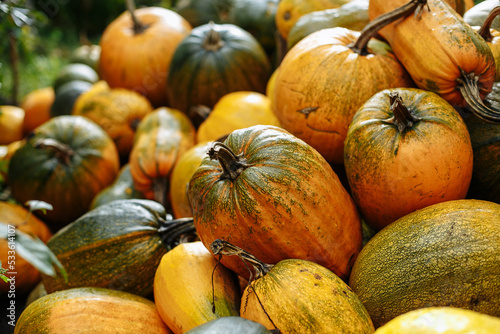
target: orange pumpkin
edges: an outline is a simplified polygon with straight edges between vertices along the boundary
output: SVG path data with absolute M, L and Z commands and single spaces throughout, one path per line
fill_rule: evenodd
M 436 94 L 418 89 L 396 88 L 381 91 L 368 100 L 355 114 L 346 137 L 345 146 L 345 168 L 352 195 L 359 207 L 366 222 L 376 229 L 381 229 L 397 219 L 418 209 L 440 202 L 465 198 L 472 177 L 473 155 L 471 142 L 467 126 L 458 112 L 447 102 Z
M 23 125 L 23 131 L 25 135 L 27 134 L 51 118 L 51 107 L 54 101 L 55 97 L 54 89 L 51 85 L 50 87 L 36 89 L 28 93 L 21 102 L 20 107 L 25 111 L 25 115 Z
M 8 105 L 0 106 L 0 145 L 6 145 L 19 140 L 23 139 L 23 124 L 24 120 L 25 112 L 22 108 L 15 106 Z
M 109 24 L 102 34 L 100 42 L 101 50 L 99 65 L 100 76 L 113 88 L 120 87 L 136 91 L 146 96 L 155 107 L 167 105 L 167 75 L 172 57 L 176 47 L 191 30 L 191 26 L 183 17 L 171 10 L 160 7 L 146 7 L 133 10 L 134 18 L 130 12 L 125 12 Z
M 40 272 L 22 257 L 17 254 L 15 255 L 11 254 L 10 251 L 15 251 L 10 244 L 7 239 L 0 238 L 0 259 L 3 268 L 7 269 L 11 272 L 16 272 L 12 275 L 7 272 L 7 277 L 12 278 L 15 286 L 15 292 L 20 294 L 29 292 L 41 279 Z M 8 226 L 14 226 L 16 230 L 35 235 L 42 241 L 46 243 L 52 235 L 47 225 L 35 216 L 29 213 L 29 211 L 20 205 L 9 202 L 0 201 L 0 228 L 8 229 Z M 0 293 L 6 293 L 12 290 L 11 283 L 6 283 L 0 279 Z

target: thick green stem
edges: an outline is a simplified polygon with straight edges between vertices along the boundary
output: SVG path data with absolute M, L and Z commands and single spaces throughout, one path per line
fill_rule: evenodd
M 215 25 L 212 21 L 208 24 L 210 25 L 210 29 L 205 38 L 203 42 L 203 48 L 208 51 L 216 51 L 220 49 L 224 44 L 224 42 L 220 33 L 215 29 Z
M 74 155 L 74 151 L 69 146 L 54 139 L 48 138 L 42 138 L 37 140 L 33 143 L 33 147 L 37 149 L 45 149 L 53 151 L 55 155 L 59 160 L 62 163 L 66 165 L 70 165 L 71 161 L 71 157 Z
M 221 177 L 221 179 L 229 179 L 232 181 L 236 180 L 243 171 L 250 166 L 246 161 L 244 157 L 240 155 L 235 155 L 233 151 L 227 146 L 221 142 L 215 142 L 210 149 L 208 153 L 209 156 L 212 160 L 217 159 L 219 162 L 223 170 Z
M 493 37 L 490 30 L 491 28 L 492 23 L 496 17 L 500 14 L 500 6 L 497 6 L 492 9 L 489 14 L 485 21 L 481 27 L 478 32 L 483 38 L 485 41 L 490 42 L 493 40 Z
M 423 6 L 427 4 L 427 0 L 410 0 L 408 3 L 389 12 L 379 16 L 367 24 L 354 44 L 350 48 L 355 52 L 361 55 L 365 55 L 368 54 L 367 47 L 369 41 L 377 34 L 379 30 L 391 23 L 401 18 L 404 18 L 412 14 L 419 15 L 421 13 Z
M 197 235 L 196 230 L 194 226 L 194 221 L 192 217 L 186 217 L 173 220 L 160 220 L 160 227 L 158 230 L 161 239 L 169 251 L 179 244 L 185 239 L 189 240 L 193 240 L 197 239 Z
M 394 116 L 384 121 L 386 123 L 395 125 L 400 133 L 404 132 L 408 128 L 412 127 L 415 123 L 421 120 L 420 118 L 416 116 L 407 108 L 399 94 L 396 92 L 392 92 L 389 94 L 390 102 L 391 106 L 390 107 Z

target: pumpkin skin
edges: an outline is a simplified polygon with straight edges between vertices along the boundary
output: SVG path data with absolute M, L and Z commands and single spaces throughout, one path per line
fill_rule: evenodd
M 180 157 L 172 171 L 170 189 L 170 201 L 172 208 L 174 218 L 191 217 L 193 216 L 191 205 L 188 196 L 188 190 L 189 182 L 191 178 L 203 159 L 206 157 L 207 153 L 213 142 L 203 142 L 195 145 L 185 152 L 182 157 Z
M 7 145 L 11 143 L 22 139 L 24 134 L 23 133 L 23 124 L 25 115 L 25 111 L 21 107 L 6 105 L 2 105 L 4 106 L 0 106 L 0 145 Z
M 330 166 L 316 150 L 285 130 L 278 127 L 260 125 L 232 131 L 224 143 L 235 155 L 240 156 L 248 167 L 241 166 L 239 175 L 232 181 L 218 160 L 211 160 L 209 156 L 204 159 L 190 181 L 188 193 L 193 211 L 194 224 L 201 240 L 207 248 L 215 239 L 223 239 L 246 250 L 263 261 L 273 264 L 285 258 L 307 259 L 325 266 L 344 279 L 348 277 L 351 265 L 361 246 L 361 227 L 360 218 L 353 201 Z M 242 276 L 248 278 L 248 270 L 237 257 L 223 257 L 221 263 Z
M 271 100 L 265 95 L 260 93 L 247 91 L 239 91 L 226 94 L 218 101 L 208 116 L 200 125 L 196 134 L 197 142 L 214 141 L 227 135 L 237 129 L 249 127 L 255 125 L 270 125 L 279 126 L 279 122 L 271 109 Z
M 175 51 L 168 76 L 168 85 L 167 90 L 171 107 L 187 113 L 192 106 L 203 105 L 212 108 L 221 97 L 231 92 L 238 91 L 252 91 L 264 93 L 268 79 L 271 74 L 271 67 L 270 62 L 263 48 L 252 35 L 236 25 L 230 24 L 206 24 L 195 28 L 191 32 L 179 45 Z
M 380 327 L 397 316 L 415 309 L 432 306 L 449 306 L 467 309 L 498 317 L 500 313 L 500 282 L 497 278 L 500 274 L 500 205 L 491 202 L 469 199 L 463 199 L 435 204 L 406 215 L 377 233 L 364 247 L 356 260 L 349 279 L 349 284 L 365 306 L 376 327 Z
M 163 106 L 168 104 L 168 99 L 166 94 L 167 84 L 167 75 L 174 52 L 179 43 L 191 32 L 191 25 L 183 17 L 171 10 L 160 7 L 151 6 L 137 9 L 134 12 L 137 18 L 145 27 L 141 32 L 135 32 L 133 23 L 129 12 L 125 12 L 109 24 L 104 31 L 100 40 L 101 52 L 99 64 L 100 76 L 113 88 L 119 87 L 134 90 L 146 96 L 155 107 Z
M 343 147 L 348 128 L 354 114 L 360 106 L 378 91 L 389 88 L 414 86 L 409 76 L 390 50 L 387 44 L 372 38 L 367 45 L 368 55 L 362 55 L 349 48 L 350 44 L 356 42 L 360 36 L 359 32 L 340 27 L 335 27 L 314 32 L 300 41 L 285 55 L 276 78 L 272 107 L 282 127 L 318 150 L 329 163 L 343 164 Z
M 143 119 L 137 130 L 136 137 L 130 156 L 130 170 L 135 188 L 139 191 L 144 194 L 145 198 L 155 200 L 162 204 L 170 211 L 169 187 L 172 171 L 176 163 L 184 154 L 188 150 L 195 145 L 195 129 L 189 118 L 181 111 L 165 107 L 160 107 Z
M 174 333 L 181 334 L 197 326 L 220 317 L 233 316 L 238 316 L 241 295 L 236 275 L 228 269 L 222 266 L 217 266 L 218 261 L 205 247 L 201 241 L 182 243 L 164 255 L 156 271 L 154 285 L 154 296 L 156 305 L 161 318 Z M 215 312 L 212 308 L 215 297 Z
M 84 287 L 71 289 L 57 292 L 41 297 L 29 305 L 21 314 L 16 324 L 14 334 L 34 334 L 38 333 L 59 334 L 86 333 L 96 332 L 101 333 L 124 333 L 138 332 L 148 334 L 167 334 L 172 333 L 161 320 L 156 310 L 155 304 L 148 299 L 125 292 L 101 288 Z
M 119 171 L 119 156 L 115 145 L 109 136 L 95 123 L 85 117 L 68 115 L 53 118 L 37 128 L 31 138 L 13 154 L 9 164 L 9 183 L 11 187 L 13 197 L 22 204 L 29 200 L 41 200 L 52 205 L 53 209 L 46 212 L 42 218 L 54 232 L 71 222 L 88 211 L 91 202 L 95 195 L 114 181 Z M 39 211 L 34 213 L 40 215 Z
M 129 200 L 117 200 L 100 206 L 90 211 L 56 233 L 48 242 L 48 247 L 54 253 L 66 270 L 68 275 L 68 282 L 64 281 L 62 275 L 53 276 L 42 275 L 43 282 L 48 293 L 71 288 L 91 286 L 125 291 L 139 295 L 146 296 L 153 292 L 154 272 L 162 257 L 170 249 L 162 241 L 159 230 L 161 222 L 166 219 L 165 209 L 160 204 L 149 200 L 131 199 Z
M 121 159 L 126 161 L 132 148 L 136 129 L 141 120 L 148 114 L 152 112 L 153 108 L 148 99 L 136 92 L 128 89 L 120 88 L 109 89 L 106 85 L 100 83 L 94 86 L 91 90 L 79 96 L 72 110 L 72 114 L 86 117 L 99 125 L 113 140 L 118 150 Z
M 226 23 L 231 9 L 234 3 L 234 0 L 205 0 L 201 1 L 195 0 L 180 0 L 175 3 L 173 10 L 186 19 L 194 28 L 210 22 L 219 23 Z
M 15 226 L 16 230 L 35 235 L 42 241 L 46 243 L 52 235 L 51 231 L 46 224 L 20 205 L 9 202 L 0 201 L 0 210 L 1 214 L 0 221 L 0 228 L 7 229 L 8 225 Z M 21 294 L 29 292 L 41 279 L 39 271 L 23 258 L 16 253 L 14 263 L 12 263 L 13 258 L 9 258 L 10 252 L 8 240 L 0 238 L 0 260 L 4 269 L 9 269 L 9 272 L 15 272 L 15 275 L 7 274 L 7 277 L 14 278 L 15 292 Z M 11 285 L 1 280 L 0 283 L 0 292 L 5 295 L 9 292 Z M 16 266 L 11 268 L 11 264 Z
M 25 115 L 23 123 L 23 133 L 26 135 L 37 127 L 50 119 L 50 110 L 55 98 L 54 90 L 52 86 L 36 89 L 28 93 L 21 102 L 20 107 L 25 111 Z
M 184 334 L 203 334 L 228 333 L 251 334 L 271 334 L 271 332 L 265 328 L 262 324 L 237 316 L 229 316 L 212 320 L 189 330 Z
M 403 65 L 419 88 L 431 91 L 438 94 L 454 106 L 465 106 L 466 103 L 462 94 L 457 88 L 457 78 L 462 78 L 461 68 L 465 73 L 473 73 L 478 77 L 481 100 L 491 91 L 495 75 L 495 62 L 491 51 L 486 42 L 464 21 L 460 15 L 445 2 L 440 0 L 428 0 L 422 11 L 419 20 L 413 14 L 402 20 L 392 23 L 381 29 L 378 33 L 388 41 L 397 58 Z M 405 4 L 406 0 L 389 1 L 383 0 L 372 0 L 369 6 L 369 15 L 371 19 Z
M 270 329 L 278 328 L 282 334 L 292 333 L 374 333 L 374 327 L 369 315 L 359 299 L 344 281 L 329 270 L 315 263 L 309 261 L 293 259 L 281 260 L 275 265 L 263 276 L 253 281 L 245 290 L 242 297 L 241 317 L 258 322 Z
M 411 212 L 429 205 L 445 201 L 465 198 L 471 180 L 473 168 L 473 153 L 470 136 L 467 127 L 459 113 L 446 101 L 434 93 L 418 89 L 396 88 L 381 91 L 368 100 L 355 114 L 346 137 L 344 152 L 344 164 L 352 195 L 367 223 L 374 228 L 379 230 L 399 218 Z M 398 94 L 406 108 L 421 119 L 401 131 L 393 121 L 397 111 L 392 109 L 391 94 Z
M 500 324 L 500 319 L 476 312 L 452 307 L 427 307 L 420 309 L 411 311 L 397 317 L 375 331 L 375 334 L 410 333 L 415 334 L 440 334 L 444 333 L 455 334 L 466 334 L 470 333 L 481 334 L 489 334 L 498 331 Z

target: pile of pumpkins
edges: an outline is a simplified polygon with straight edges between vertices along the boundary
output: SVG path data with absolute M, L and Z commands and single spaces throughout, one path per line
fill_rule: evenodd
M 84 64 L 76 60 L 61 72 L 54 86 L 31 92 L 20 105 L 0 107 L 2 162 L 9 168 L 1 173 L 10 196 L 0 203 L 0 220 L 43 240 L 65 268 L 67 275 L 43 275 L 22 258 L 17 263 L 16 290 L 29 295 L 27 305 L 18 318 L 14 333 L 79 333 L 83 328 L 104 333 L 441 333 L 494 333 L 500 327 L 500 88 L 495 64 L 500 64 L 500 48 L 494 22 L 500 8 L 491 0 L 482 2 L 482 28 L 466 21 L 479 6 L 468 0 L 323 0 L 228 0 L 181 1 L 173 8 L 152 7 L 134 8 L 134 3 L 104 30 L 99 46 L 87 51 L 95 60 Z M 51 203 L 53 210 L 29 213 L 22 205 L 31 199 Z M 4 125 L 15 126 L 7 109 L 17 109 L 19 122 L 15 136 Z M 9 286 L 0 282 L 3 294 Z

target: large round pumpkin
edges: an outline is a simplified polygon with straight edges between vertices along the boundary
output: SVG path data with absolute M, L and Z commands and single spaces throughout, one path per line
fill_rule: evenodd
M 2 268 L 8 269 L 7 277 L 12 278 L 12 282 L 7 283 L 0 279 L 0 293 L 5 294 L 12 292 L 22 294 L 30 291 L 41 279 L 40 272 L 22 257 L 16 254 L 15 243 L 10 242 L 6 239 L 0 238 L 0 260 L 2 264 Z M 29 211 L 20 205 L 9 202 L 0 201 L 0 228 L 5 229 L 14 236 L 17 230 L 34 235 L 42 241 L 46 243 L 52 235 L 47 225 L 35 216 L 29 213 Z
M 88 210 L 91 202 L 95 195 L 114 181 L 119 171 L 119 157 L 115 144 L 102 128 L 85 117 L 68 115 L 56 117 L 46 122 L 37 128 L 27 142 L 16 151 L 10 160 L 8 177 L 13 197 L 19 202 L 24 203 L 29 200 L 41 200 L 53 205 L 53 210 L 48 210 L 42 219 L 55 231 L 73 221 Z
M 406 214 L 429 205 L 445 201 L 465 198 L 471 181 L 473 166 L 473 152 L 468 129 L 459 113 L 446 101 L 434 93 L 418 89 L 396 88 L 381 91 L 369 99 L 355 114 L 349 128 L 345 142 L 344 155 L 344 164 L 352 195 L 359 207 L 366 222 L 376 229 L 380 229 Z
M 279 127 L 260 125 L 233 131 L 223 143 L 216 142 L 191 179 L 188 190 L 195 225 L 200 238 L 207 247 L 216 239 L 223 239 L 250 252 L 267 263 L 274 264 L 285 258 L 307 259 L 327 267 L 344 279 L 348 277 L 351 266 L 361 247 L 361 227 L 359 215 L 353 201 L 330 166 L 318 152 L 301 140 Z M 237 257 L 223 257 L 222 263 L 242 276 L 248 277 L 248 270 Z
M 101 288 L 89 288 L 85 287 L 65 290 L 46 295 L 36 300 L 28 306 L 20 315 L 14 331 L 15 334 L 35 334 L 39 333 L 56 334 L 97 333 L 108 333 L 125 334 L 132 333 L 157 334 L 165 334 L 172 333 L 161 320 L 153 302 L 145 298 L 125 292 Z
M 219 99 L 228 93 L 236 91 L 253 91 L 264 93 L 268 79 L 271 73 L 271 68 L 269 60 L 263 48 L 252 35 L 236 25 L 230 24 L 218 24 L 210 23 L 194 28 L 191 32 L 179 45 L 175 51 L 168 76 L 168 84 L 167 88 L 170 106 L 188 113 L 190 106 L 203 105 L 212 108 Z
M 500 204 L 478 200 L 466 199 L 439 203 L 416 211 L 401 218 L 373 236 L 364 247 L 356 260 L 348 283 L 365 306 L 376 327 L 381 326 L 397 316 L 416 309 L 431 306 L 449 306 L 472 310 L 498 317 L 500 316 L 500 256 Z
M 124 12 L 107 26 L 100 39 L 101 52 L 99 64 L 100 75 L 112 88 L 121 87 L 136 91 L 146 96 L 155 107 L 168 104 L 166 92 L 167 84 L 167 76 L 174 51 L 183 38 L 187 36 L 191 30 L 191 26 L 183 17 L 171 10 L 160 7 L 144 7 L 133 11 L 138 24 L 133 21 L 130 12 Z
M 329 163 L 343 164 L 343 146 L 348 127 L 356 110 L 373 95 L 381 90 L 396 87 L 413 87 L 413 83 L 405 70 L 392 53 L 388 45 L 373 38 L 365 39 L 371 33 L 371 29 L 363 33 L 339 27 L 317 31 L 307 36 L 294 46 L 285 56 L 277 74 L 272 101 L 272 108 L 284 128 L 318 150 Z M 353 46 L 360 41 L 365 40 L 358 50 Z

